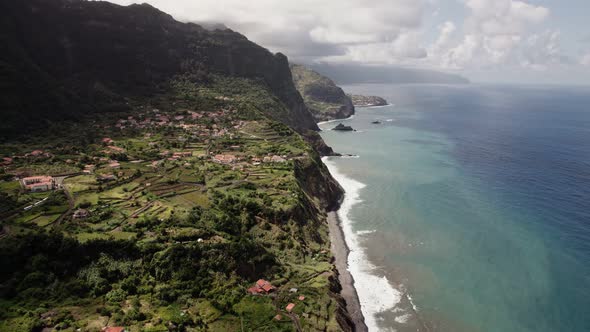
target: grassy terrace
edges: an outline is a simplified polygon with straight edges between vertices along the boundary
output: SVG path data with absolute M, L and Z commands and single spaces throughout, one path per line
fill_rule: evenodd
M 235 85 L 215 94 L 216 90 L 184 91 L 186 86 L 180 81 L 175 98 L 163 98 L 149 105 L 135 105 L 137 113 L 96 120 L 87 127 L 71 125 L 72 135 L 85 136 L 80 145 L 60 136 L 42 144 L 37 141 L 4 145 L 1 152 L 14 160 L 2 168 L 0 190 L 2 213 L 1 262 L 12 269 L 1 273 L 0 331 L 25 331 L 44 326 L 58 327 L 64 331 L 98 331 L 106 325 L 125 326 L 132 331 L 293 331 L 299 326 L 306 331 L 338 331 L 334 315 L 335 303 L 329 296 L 332 270 L 327 229 L 320 216 L 309 213 L 312 204 L 294 176 L 294 163 L 314 163 L 314 153 L 297 133 L 261 114 L 260 109 L 273 101 L 249 104 L 236 96 Z M 14 177 L 28 175 L 62 175 L 61 188 L 49 192 L 31 193 L 24 191 Z M 259 278 L 269 280 L 278 290 L 272 295 L 254 296 L 245 291 Z M 27 156 L 32 150 L 42 150 L 45 154 L 39 157 Z M 79 209 L 89 213 L 81 219 L 72 217 Z M 287 303 L 296 303 L 292 315 L 285 311 Z M 44 203 L 29 209 L 24 208 L 45 199 Z M 102 142 L 105 137 L 111 138 L 113 142 Z M 288 292 L 292 288 L 299 288 L 297 293 Z

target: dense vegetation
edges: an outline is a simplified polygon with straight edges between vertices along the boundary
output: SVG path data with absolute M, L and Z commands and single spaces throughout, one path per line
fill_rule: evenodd
M 39 331 L 45 327 L 65 331 L 99 331 L 106 326 L 125 326 L 132 331 L 292 331 L 333 331 L 351 328 L 344 314 L 331 256 L 324 209 L 338 201 L 341 191 L 321 162 L 319 154 L 332 152 L 314 131 L 317 127 L 293 84 L 286 57 L 272 54 L 230 30 L 208 31 L 196 25 L 180 23 L 148 5 L 118 6 L 104 2 L 73 0 L 0 1 L 6 19 L 0 23 L 0 41 L 6 46 L 0 57 L 1 110 L 0 181 L 0 289 L 0 331 Z M 54 176 L 55 189 L 30 193 L 19 183 L 20 178 L 39 175 Z M 246 289 L 262 277 L 278 288 L 273 295 L 250 296 Z M 297 304 L 291 314 L 284 309 L 289 302 Z
M 7 203 L 3 212 L 0 262 L 10 267 L 0 275 L 1 319 L 0 330 L 12 331 L 14 326 L 23 331 L 49 326 L 66 330 L 80 328 L 91 330 L 110 324 L 124 325 L 134 330 L 235 330 L 238 323 L 247 330 L 292 330 L 294 322 L 287 316 L 279 321 L 272 319 L 299 295 L 287 291 L 296 286 L 308 300 L 298 304 L 299 317 L 297 323 L 310 329 L 335 330 L 338 302 L 326 228 L 320 209 L 336 200 L 338 193 L 318 155 L 301 136 L 287 126 L 266 117 L 266 109 L 287 112 L 278 99 L 257 82 L 212 75 L 208 84 L 195 84 L 183 78 L 176 78 L 169 93 L 146 99 L 144 104 L 130 104 L 134 109 L 127 113 L 109 113 L 73 124 L 65 123 L 53 134 L 28 138 L 26 142 L 11 141 L 3 144 L 1 153 L 12 156 L 13 162 L 2 169 L 4 180 L 0 182 L 0 198 Z M 32 194 L 23 190 L 13 176 L 66 174 L 62 190 Z M 255 297 L 247 294 L 246 289 L 259 278 L 271 280 L 279 289 L 274 297 Z M 233 163 L 217 163 L 212 156 L 230 154 L 238 159 Z M 78 209 L 88 210 L 89 216 L 76 220 L 72 213 Z M 256 162 L 275 155 L 280 162 Z M 42 148 L 43 155 L 35 156 L 27 152 Z M 92 172 L 83 173 L 88 163 L 94 166 Z M 103 143 L 102 137 L 112 137 L 113 143 Z M 105 182 L 102 177 L 115 174 L 114 179 Z M 80 144 L 73 144 L 77 137 L 85 137 Z M 184 153 L 178 158 L 171 158 L 175 153 Z M 164 125 L 159 122 L 163 118 L 170 120 Z

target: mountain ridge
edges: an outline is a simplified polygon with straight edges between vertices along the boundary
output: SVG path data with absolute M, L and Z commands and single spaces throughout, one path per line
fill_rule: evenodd
M 126 109 L 125 97 L 152 94 L 165 89 L 168 81 L 178 74 L 189 74 L 195 82 L 206 82 L 208 74 L 215 73 L 258 80 L 274 93 L 289 110 L 286 116 L 276 119 L 286 123 L 301 133 L 318 129 L 301 98 L 293 86 L 287 58 L 281 53 L 274 54 L 250 41 L 242 35 L 228 29 L 211 31 L 192 23 L 180 23 L 168 15 L 147 4 L 124 6 L 103 2 L 92 2 L 80 0 L 58 0 L 52 1 L 33 0 L 17 3 L 2 0 L 0 6 L 8 19 L 1 23 L 0 39 L 8 51 L 0 55 L 0 70 L 7 79 L 3 81 L 4 88 L 12 92 L 12 96 L 0 99 L 4 119 L 1 130 L 7 135 L 16 135 L 10 125 L 22 123 L 44 124 L 48 121 L 58 121 L 77 115 L 112 109 Z M 31 101 L 30 95 L 38 97 Z

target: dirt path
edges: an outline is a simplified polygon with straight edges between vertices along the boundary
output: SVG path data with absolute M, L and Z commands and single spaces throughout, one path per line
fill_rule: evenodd
M 67 189 L 65 185 L 62 185 L 63 190 L 68 200 L 68 210 L 67 210 L 59 217 L 53 222 L 46 225 L 44 226 L 47 227 L 54 224 L 60 224 L 66 216 L 71 215 L 74 208 L 74 204 L 75 202 L 73 197 L 69 191 Z

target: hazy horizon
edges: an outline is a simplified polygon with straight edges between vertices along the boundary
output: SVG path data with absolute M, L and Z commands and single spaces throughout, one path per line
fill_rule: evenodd
M 144 1 L 182 21 L 201 23 L 221 23 L 274 52 L 283 52 L 294 62 L 306 64 L 328 63 L 335 64 L 358 64 L 433 70 L 463 76 L 474 82 L 521 83 L 544 83 L 574 85 L 590 85 L 590 28 L 583 13 L 590 12 L 590 3 L 583 0 L 572 0 L 565 3 L 554 0 L 376 0 L 369 2 L 358 0 L 334 1 L 283 1 L 257 0 L 245 2 L 236 0 L 205 0 L 197 2 L 185 0 L 110 0 L 122 6 Z

